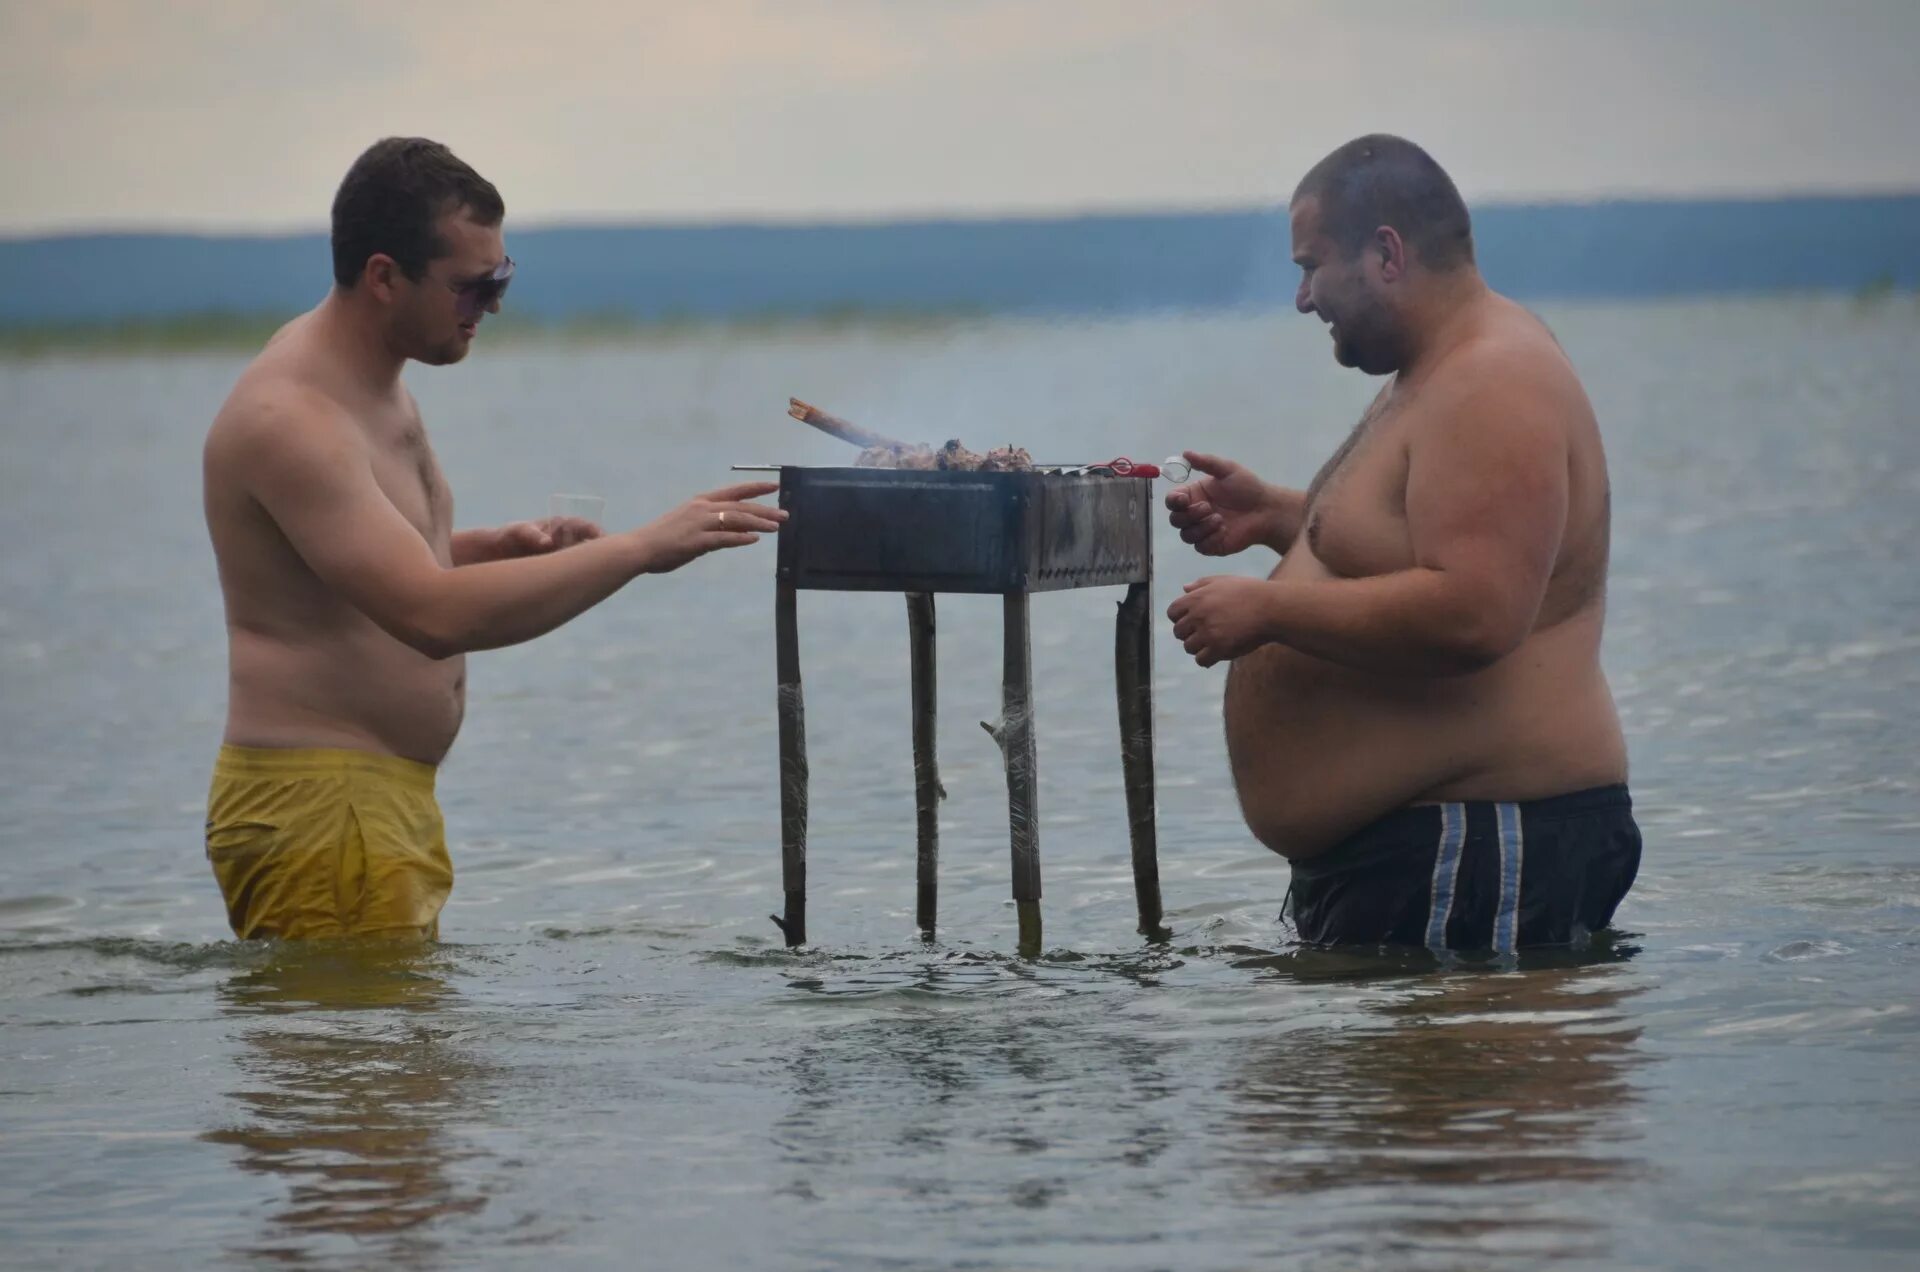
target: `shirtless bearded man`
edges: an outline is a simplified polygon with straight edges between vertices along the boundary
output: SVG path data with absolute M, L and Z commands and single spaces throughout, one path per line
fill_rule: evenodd
M 204 503 L 224 597 L 229 641 L 229 714 L 210 794 L 205 847 L 239 937 L 319 938 L 363 935 L 432 937 L 453 879 L 433 779 L 463 720 L 466 652 L 522 643 L 569 621 L 643 573 L 671 571 L 713 550 L 753 543 L 785 514 L 750 500 L 777 487 L 753 482 L 701 495 L 642 528 L 609 535 L 581 520 L 560 518 L 455 532 L 451 496 L 401 372 L 408 360 L 443 366 L 465 358 L 484 315 L 497 312 L 513 268 L 502 239 L 503 203 L 494 187 L 437 142 L 395 137 L 371 146 L 348 171 L 332 207 L 333 288 L 318 307 L 282 328 L 244 372 L 212 425 L 204 450 Z
M 1389 379 L 1359 423 L 1305 492 L 1270 485 L 1232 461 L 1194 452 L 1188 458 L 1206 476 L 1168 495 L 1172 522 L 1202 554 L 1228 555 L 1259 544 L 1283 557 L 1267 580 L 1222 575 L 1193 582 L 1169 610 L 1176 636 L 1203 667 L 1230 660 L 1225 716 L 1232 771 L 1249 828 L 1291 863 L 1293 920 L 1306 941 L 1512 951 L 1519 946 L 1576 943 L 1607 924 L 1635 876 L 1642 846 L 1626 788 L 1626 746 L 1599 658 L 1609 546 L 1609 482 L 1597 422 L 1568 358 L 1538 319 L 1487 287 L 1476 269 L 1468 212 L 1449 176 L 1422 149 L 1395 136 L 1367 136 L 1339 148 L 1306 174 L 1289 205 L 1294 259 L 1304 273 L 1295 304 L 1328 324 L 1338 362 Z

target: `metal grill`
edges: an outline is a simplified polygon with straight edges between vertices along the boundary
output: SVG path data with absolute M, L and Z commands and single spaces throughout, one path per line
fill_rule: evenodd
M 1003 752 L 1008 780 L 1013 879 L 1022 954 L 1037 955 L 1042 941 L 1028 601 L 1031 592 L 1124 584 L 1116 628 L 1116 675 L 1121 745 L 1140 930 L 1156 940 L 1163 936 L 1155 834 L 1150 629 L 1152 554 L 1149 480 L 1060 472 L 967 472 L 785 466 L 780 469 L 780 505 L 791 514 L 778 537 L 776 619 L 785 916 L 774 916 L 792 947 L 806 941 L 806 835 L 808 782 L 797 628 L 798 590 L 895 591 L 906 593 L 912 667 L 920 929 L 930 939 L 937 913 L 937 803 L 941 796 L 934 742 L 935 694 L 934 594 L 941 592 L 1002 595 L 1005 610 L 1002 719 L 985 726 Z

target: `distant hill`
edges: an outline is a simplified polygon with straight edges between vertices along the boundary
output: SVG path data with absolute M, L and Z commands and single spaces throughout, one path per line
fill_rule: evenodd
M 836 311 L 1061 313 L 1286 304 L 1295 287 L 1285 216 L 1276 210 L 786 226 L 733 224 L 508 229 L 510 250 L 523 269 L 510 297 L 515 312 L 549 320 L 603 315 L 639 319 L 810 315 Z M 1524 298 L 1641 297 L 1920 285 L 1920 195 L 1484 207 L 1474 214 L 1481 264 L 1494 286 Z M 324 234 L 263 237 L 166 234 L 91 234 L 0 240 L 0 325 L 104 322 L 203 313 L 281 314 L 304 308 L 324 293 L 331 273 Z

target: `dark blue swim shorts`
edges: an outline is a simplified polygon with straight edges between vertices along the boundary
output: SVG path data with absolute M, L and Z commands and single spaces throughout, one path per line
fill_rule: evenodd
M 1522 947 L 1581 945 L 1589 934 L 1605 928 L 1635 879 L 1643 846 L 1627 787 L 1617 784 L 1539 800 L 1514 803 L 1475 802 L 1420 805 L 1393 812 L 1325 852 L 1292 864 L 1291 916 L 1302 939 L 1315 944 L 1411 945 L 1440 950 L 1510 952 Z

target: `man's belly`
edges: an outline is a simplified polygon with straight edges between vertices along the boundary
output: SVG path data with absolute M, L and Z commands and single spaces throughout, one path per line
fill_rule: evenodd
M 1225 713 L 1228 750 L 1243 812 L 1254 834 L 1275 851 L 1294 858 L 1313 855 L 1389 812 L 1412 804 L 1465 799 L 1526 800 L 1625 780 L 1625 752 L 1611 698 L 1594 655 L 1598 619 L 1588 632 L 1570 624 L 1537 635 L 1497 665 L 1470 676 L 1420 679 L 1382 677 L 1345 668 L 1275 645 L 1237 660 L 1227 682 Z
M 276 747 L 333 747 L 374 751 L 437 765 L 449 750 L 463 720 L 465 692 L 464 657 L 430 660 L 370 625 L 363 631 L 336 634 L 308 643 L 230 628 L 230 670 L 227 742 L 234 745 Z
M 1441 750 L 1422 724 L 1444 710 L 1420 685 L 1389 685 L 1281 646 L 1267 646 L 1235 661 L 1228 678 L 1224 714 L 1230 763 L 1238 796 L 1250 829 L 1273 850 L 1294 858 L 1319 851 L 1387 811 L 1412 801 L 1421 789 L 1440 780 Z

